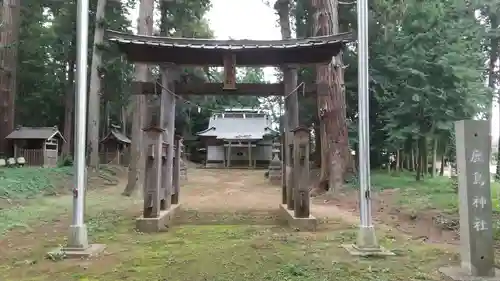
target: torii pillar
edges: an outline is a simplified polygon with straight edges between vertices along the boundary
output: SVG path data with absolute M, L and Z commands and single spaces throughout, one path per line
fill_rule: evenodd
M 167 66 L 161 66 L 162 87 L 159 114 L 156 119 L 156 127 L 146 129 L 145 141 L 147 157 L 145 183 L 144 214 L 136 220 L 136 226 L 139 231 L 147 233 L 166 231 L 172 224 L 175 217 L 175 213 L 179 210 L 180 204 L 172 204 L 173 184 L 174 145 L 175 117 L 175 100 L 172 75 L 171 68 Z

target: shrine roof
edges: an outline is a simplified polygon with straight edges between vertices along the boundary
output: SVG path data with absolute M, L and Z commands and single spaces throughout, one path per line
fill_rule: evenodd
M 230 52 L 236 55 L 236 64 L 240 66 L 257 66 L 293 64 L 309 64 L 329 62 L 332 56 L 337 55 L 344 46 L 353 39 L 350 33 L 344 33 L 328 36 L 283 40 L 221 40 L 190 38 L 179 38 L 136 35 L 108 30 L 107 35 L 108 40 L 117 44 L 120 50 L 125 53 L 129 61 L 133 62 L 154 63 L 172 63 L 180 65 L 198 65 L 223 66 L 223 55 Z
M 55 137 L 61 138 L 64 142 L 65 140 L 64 138 L 56 126 L 52 127 L 18 127 L 7 136 L 6 139 L 15 140 L 25 140 L 29 139 L 36 140 L 49 140 Z
M 220 117 L 212 116 L 209 121 L 209 124 L 207 129 L 197 133 L 198 136 L 207 137 L 215 137 L 218 139 L 261 139 L 265 136 L 276 132 L 270 128 L 271 123 L 268 116 L 245 118 Z
M 119 142 L 121 143 L 130 144 L 131 142 L 131 141 L 127 136 L 120 132 L 116 130 L 111 130 L 101 141 L 101 143 L 113 138 L 114 139 Z

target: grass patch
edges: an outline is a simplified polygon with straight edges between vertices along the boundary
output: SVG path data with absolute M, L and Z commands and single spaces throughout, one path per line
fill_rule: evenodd
M 356 230 L 346 225 L 346 229 L 312 234 L 300 233 L 276 226 L 246 225 L 184 225 L 176 226 L 167 233 L 153 234 L 142 234 L 133 231 L 134 222 L 133 217 L 125 215 L 119 211 L 110 211 L 105 208 L 89 217 L 89 233 L 94 240 L 107 244 L 109 255 L 101 257 L 94 261 L 68 261 L 52 262 L 40 258 L 50 245 L 38 247 L 29 258 L 38 257 L 36 261 L 29 264 L 18 262 L 27 258 L 21 257 L 7 261 L 6 267 L 0 267 L 0 276 L 2 280 L 28 280 L 32 281 L 73 280 L 90 280 L 101 281 L 115 280 L 224 281 L 253 281 L 257 280 L 284 281 L 342 280 L 351 281 L 372 280 L 376 281 L 403 280 L 441 280 L 435 271 L 444 253 L 429 246 L 410 244 L 404 240 L 397 240 L 392 236 L 381 234 L 381 243 L 392 249 L 398 244 L 397 252 L 400 256 L 383 259 L 364 259 L 350 256 L 340 245 L 345 242 L 350 243 L 355 242 Z
M 72 175 L 72 167 L 51 168 L 31 167 L 21 167 L 19 168 L 8 168 L 0 169 L 0 197 L 11 199 L 25 199 L 34 197 L 41 194 L 49 195 L 55 193 L 57 189 L 56 180 L 64 177 L 66 178 Z
M 399 190 L 397 202 L 403 206 L 411 209 L 417 211 L 428 209 L 439 209 L 446 213 L 458 213 L 458 195 L 455 190 L 452 180 L 447 177 L 438 176 L 434 178 L 427 177 L 419 181 L 415 181 L 415 174 L 408 172 L 395 172 L 389 173 L 385 171 L 373 171 L 371 175 L 371 180 L 373 189 L 379 192 L 389 189 L 395 189 Z M 500 214 L 500 184 L 496 182 L 491 182 L 491 191 L 494 213 Z
M 398 196 L 399 205 L 400 204 L 416 211 L 436 208 L 448 213 L 454 213 L 458 212 L 458 195 L 455 190 L 451 179 L 444 177 L 436 177 L 434 178 L 428 177 L 417 182 L 413 174 L 406 172 L 392 173 L 376 172 L 373 176 L 373 185 L 377 190 L 382 191 L 386 189 L 398 189 L 400 192 Z

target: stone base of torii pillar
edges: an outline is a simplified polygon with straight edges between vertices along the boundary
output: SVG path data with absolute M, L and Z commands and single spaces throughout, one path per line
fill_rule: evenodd
M 142 216 L 136 219 L 136 226 L 137 230 L 143 233 L 150 233 L 167 231 L 172 225 L 176 216 L 181 210 L 180 204 L 173 204 L 166 210 L 162 210 L 157 217 L 150 218 L 146 218 Z

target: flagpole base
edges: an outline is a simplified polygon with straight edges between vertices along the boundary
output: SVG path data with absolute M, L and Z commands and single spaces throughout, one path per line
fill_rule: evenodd
M 395 254 L 378 245 L 374 227 L 372 226 L 366 227 L 361 225 L 358 232 L 357 240 L 357 244 L 346 244 L 342 245 L 351 255 L 358 256 L 394 256 Z
M 54 249 L 47 254 L 48 259 L 56 260 L 70 258 L 88 258 L 99 255 L 105 250 L 106 246 L 103 244 L 89 244 L 88 241 L 87 229 L 85 224 L 81 225 L 71 225 L 70 228 L 68 240 L 68 244 L 64 247 Z
M 68 241 L 68 243 L 67 247 L 70 248 L 79 248 L 84 249 L 89 247 L 88 241 L 88 237 L 87 228 L 85 224 L 81 225 L 70 225 Z

